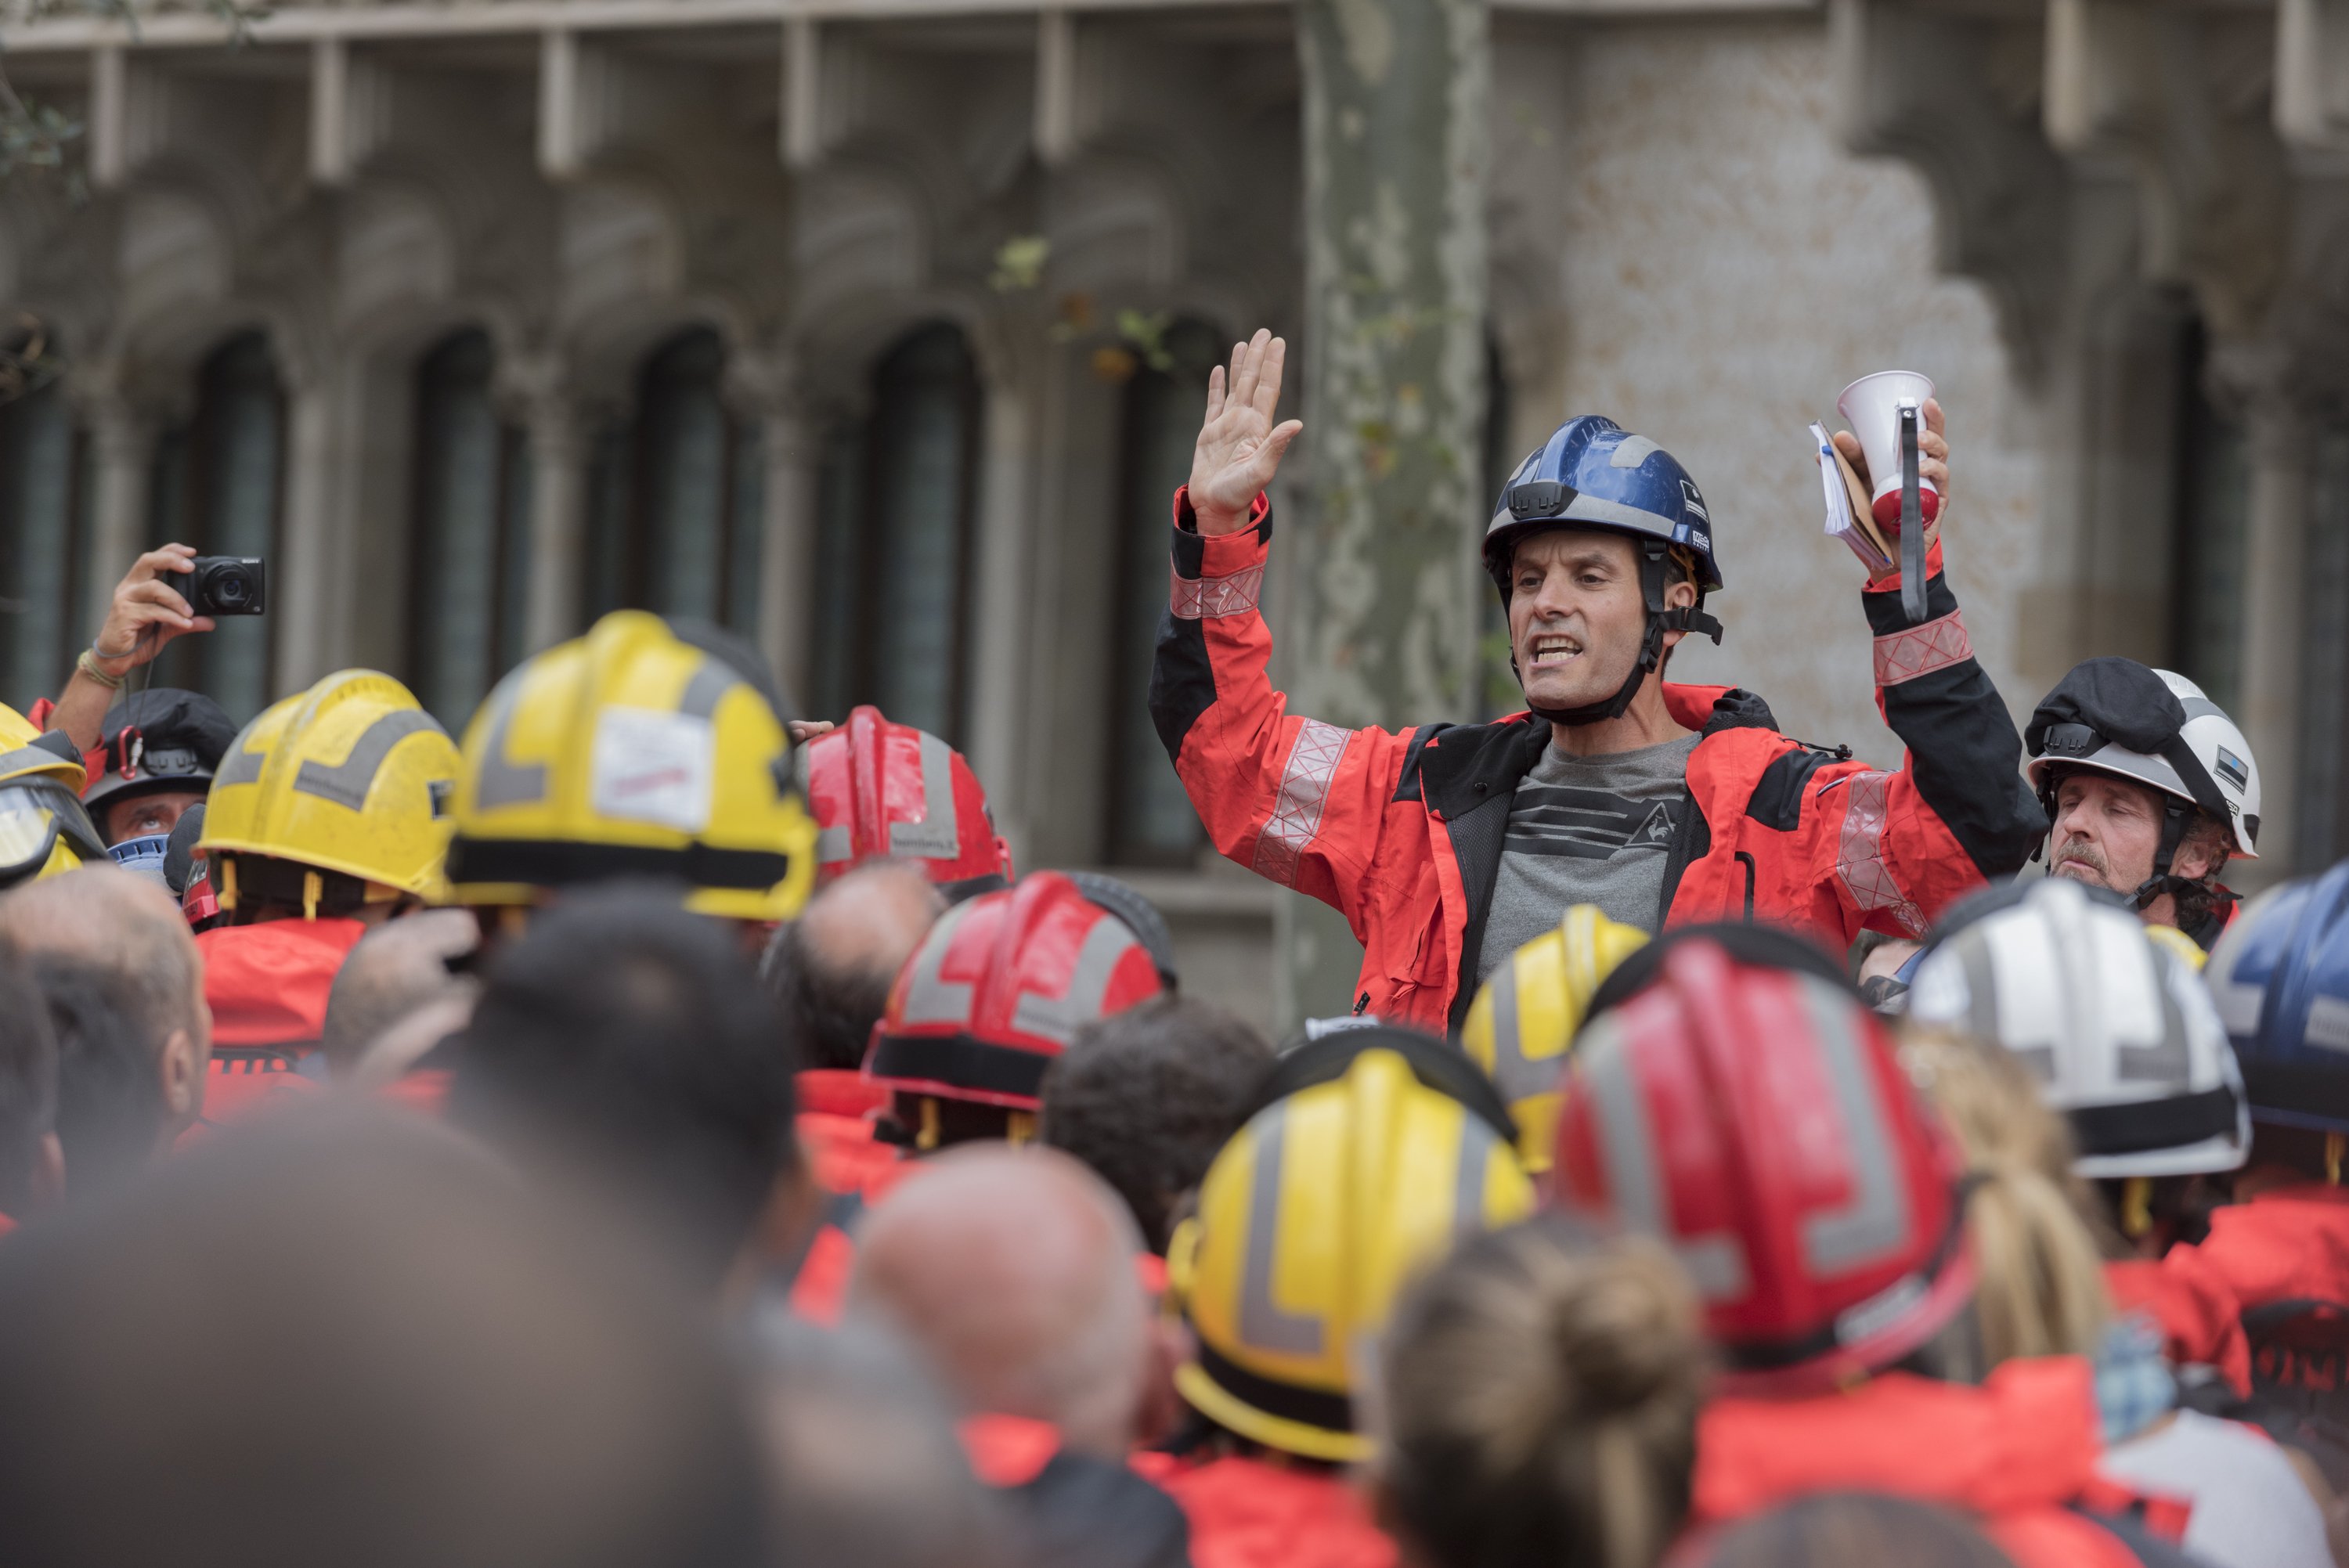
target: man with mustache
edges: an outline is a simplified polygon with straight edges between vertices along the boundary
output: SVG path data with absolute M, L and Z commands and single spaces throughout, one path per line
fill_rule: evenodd
M 1257 607 L 1273 521 L 1263 491 L 1301 425 L 1274 422 L 1286 345 L 1261 330 L 1213 375 L 1189 484 L 1175 498 L 1171 611 L 1163 622 L 1150 695 L 1154 723 L 1211 837 L 1228 858 L 1340 909 L 1366 947 L 1353 1011 L 1455 1033 L 1482 978 L 1579 903 L 1645 930 L 1727 918 L 1796 928 L 1839 951 L 1864 928 L 1914 937 L 1956 897 L 2021 869 L 2045 820 L 2019 776 L 2020 738 L 1969 642 L 1930 536 L 1924 621 L 1907 619 L 1895 571 L 1863 595 L 1882 711 L 1911 754 L 1896 772 L 1781 736 L 1762 699 L 1738 689 L 1666 683 L 1664 662 L 1687 633 L 1720 634 L 1702 600 L 1722 584 L 1710 514 L 1692 477 L 1659 445 L 1595 416 L 1568 420 L 1512 475 L 1485 534 L 1483 560 L 1507 610 L 1513 661 L 1530 709 L 1491 724 L 1351 730 L 1295 715 L 1266 676 L 1272 638 Z M 1920 473 L 1946 495 L 1947 451 L 1938 404 L 1925 404 Z
M 2120 657 L 2089 659 L 2068 673 L 2040 704 L 2024 735 L 2032 755 L 2027 774 L 2052 821 L 2049 871 L 2129 898 L 2147 925 L 2178 927 L 2208 952 L 2234 914 L 2238 896 L 2216 880 L 2230 858 L 2255 858 L 2261 804 L 2260 774 L 2240 728 L 2196 685 L 2181 676 Z

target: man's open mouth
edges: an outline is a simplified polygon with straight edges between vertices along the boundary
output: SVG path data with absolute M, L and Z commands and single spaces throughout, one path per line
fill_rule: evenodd
M 1578 639 L 1561 634 L 1544 634 L 1531 640 L 1529 668 L 1559 667 L 1581 655 L 1584 647 Z

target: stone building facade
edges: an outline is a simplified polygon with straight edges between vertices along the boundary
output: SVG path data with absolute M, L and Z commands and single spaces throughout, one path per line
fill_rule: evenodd
M 1299 80 L 1291 14 L 1280 4 L 1124 0 L 1041 10 L 1030 0 L 353 0 L 231 20 L 209 5 L 142 8 L 135 29 L 67 0 L 10 0 L 0 18 L 10 78 L 83 123 L 81 181 L 21 170 L 0 186 L 0 303 L 57 346 L 64 374 L 0 415 L 0 696 L 21 705 L 57 685 L 124 561 L 160 539 L 271 558 L 273 613 L 175 657 L 165 677 L 207 685 L 236 711 L 351 663 L 398 672 L 453 728 L 503 667 L 620 603 L 709 615 L 753 635 L 812 714 L 870 699 L 968 749 L 1022 865 L 1111 865 L 1161 899 L 1203 992 L 1268 1006 L 1278 892 L 1206 856 L 1143 709 L 1149 644 L 1164 590 L 1165 498 L 1186 467 L 1205 364 L 1237 333 L 1300 325 Z M 1823 539 L 1804 428 L 1853 376 L 1899 364 L 1936 377 L 1957 445 L 1951 565 L 1975 645 L 2019 714 L 2075 658 L 2122 652 L 2187 669 L 2244 721 L 2267 776 L 2262 875 L 2349 852 L 2341 778 L 2349 683 L 2349 0 L 1508 0 L 1494 8 L 1490 250 L 1495 472 L 1572 412 L 1602 411 L 1670 446 L 1704 483 L 1723 542 L 1725 646 L 1689 648 L 1678 670 L 1762 691 L 1789 733 L 1896 758 L 1875 710 L 1853 562 Z M 1267 604 L 1306 566 L 1284 534 Z

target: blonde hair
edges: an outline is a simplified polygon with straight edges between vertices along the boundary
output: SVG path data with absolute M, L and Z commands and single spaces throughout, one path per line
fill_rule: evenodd
M 2113 1313 L 2096 1242 L 2080 1216 L 2082 1198 L 2067 1124 L 2043 1103 L 2029 1071 L 2004 1048 L 1949 1031 L 1912 1027 L 1904 1032 L 1899 1056 L 1911 1079 L 1940 1112 L 1965 1152 L 1971 1186 L 1965 1216 L 1980 1274 L 1974 1307 L 1983 1352 L 1991 1367 L 2013 1357 L 2093 1353 Z
M 1569 1568 L 1652 1568 L 1680 1528 L 1688 1509 L 1697 1416 L 1708 1367 L 1699 1302 L 1669 1254 L 1644 1239 L 1590 1243 L 1565 1219 L 1550 1214 L 1475 1239 L 1421 1284 L 1401 1308 L 1384 1347 L 1380 1390 L 1384 1419 L 1377 1478 L 1393 1523 L 1423 1560 L 1443 1568 L 1489 1568 L 1537 1561 Z

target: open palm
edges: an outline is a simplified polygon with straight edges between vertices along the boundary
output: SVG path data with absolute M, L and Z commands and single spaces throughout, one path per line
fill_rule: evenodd
M 1202 534 L 1214 536 L 1236 531 L 1247 524 L 1255 497 L 1269 484 L 1286 450 L 1303 428 L 1298 420 L 1274 425 L 1273 415 L 1278 401 L 1286 349 L 1285 341 L 1260 328 L 1249 341 L 1234 346 L 1229 367 L 1218 366 L 1210 372 L 1205 420 L 1195 449 L 1187 491 Z

